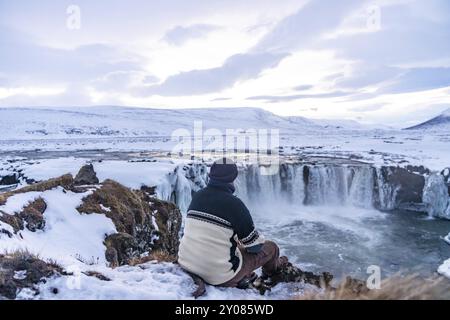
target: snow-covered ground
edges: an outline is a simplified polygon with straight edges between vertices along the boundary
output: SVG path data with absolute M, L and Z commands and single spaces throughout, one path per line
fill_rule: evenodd
M 448 277 L 446 278 L 450 278 L 450 259 L 447 259 L 438 269 L 438 273 L 442 275 Z
M 203 129 L 215 128 L 224 131 L 231 128 L 249 129 L 272 128 L 282 128 L 288 132 L 294 133 L 300 128 L 323 128 L 319 123 L 300 117 L 281 117 L 264 110 L 255 108 L 223 109 L 183 109 L 179 110 L 113 107 L 87 107 L 78 109 L 70 108 L 0 108 L 0 134 L 1 140 L 54 139 L 114 137 L 149 137 L 170 136 L 172 132 L 178 129 L 192 130 L 195 121 L 200 121 Z
M 101 266 L 72 265 L 71 269 L 75 276 L 65 276 L 51 279 L 44 284 L 40 285 L 40 299 L 99 299 L 103 300 L 126 299 L 134 300 L 149 299 L 193 299 L 191 294 L 196 288 L 191 278 L 178 266 L 171 263 L 162 263 L 151 262 L 137 266 L 124 266 L 114 269 Z M 234 288 L 222 288 L 207 286 L 207 293 L 201 299 L 227 300 L 232 299 L 246 300 L 253 299 L 285 299 L 300 294 L 306 287 L 298 284 L 285 284 L 277 286 L 271 291 L 262 296 L 254 290 L 242 290 Z M 111 280 L 105 281 L 94 277 L 90 277 L 82 272 L 97 271 Z M 28 298 L 26 290 L 19 298 Z M 57 296 L 52 292 L 55 287 L 59 290 Z
M 81 199 L 85 197 L 91 192 L 75 194 L 59 187 L 48 191 L 19 194 L 10 197 L 5 205 L 0 206 L 0 210 L 8 214 L 13 214 L 20 212 L 22 208 L 32 201 L 40 197 L 44 200 L 47 205 L 45 212 L 45 227 L 43 231 L 30 232 L 27 228 L 10 238 L 3 234 L 0 239 L 0 252 L 28 251 L 45 259 L 53 259 L 65 265 L 74 263 L 79 259 L 105 264 L 105 247 L 103 243 L 105 236 L 117 232 L 111 220 L 103 215 L 97 214 L 82 215 L 75 208 L 82 204 Z

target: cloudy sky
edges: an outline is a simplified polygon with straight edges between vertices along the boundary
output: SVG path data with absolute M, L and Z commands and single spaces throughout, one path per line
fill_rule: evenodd
M 450 107 L 450 0 L 344 0 L 340 1 L 330 0 L 166 0 L 162 1 L 134 0 L 39 0 L 0 0 L 0 106 L 68 106 L 119 105 L 166 108 L 207 107 L 260 107 L 280 115 L 297 115 L 316 118 L 347 118 L 369 123 L 382 123 L 405 127 L 426 119 Z

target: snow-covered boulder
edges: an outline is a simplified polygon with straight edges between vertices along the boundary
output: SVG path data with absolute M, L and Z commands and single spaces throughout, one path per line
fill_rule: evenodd
M 144 190 L 132 190 L 112 180 L 105 180 L 99 188 L 93 191 L 93 193 L 82 199 L 82 204 L 76 209 L 83 214 L 103 214 L 113 221 L 118 233 L 110 235 L 104 240 L 107 248 L 106 257 L 112 266 L 127 264 L 133 259 L 153 251 L 159 251 L 175 257 L 178 250 L 179 240 L 179 233 L 182 221 L 181 214 L 175 204 L 160 200 Z
M 77 185 L 92 185 L 97 184 L 99 183 L 99 179 L 97 177 L 96 173 L 92 164 L 87 164 L 82 167 L 79 171 L 74 180 L 74 184 Z
M 444 262 L 438 269 L 438 273 L 450 279 L 450 259 L 449 259 L 445 261 Z
M 11 174 L 10 174 L 0 177 L 0 185 L 11 185 L 19 183 L 19 179 L 18 174 L 14 173 L 13 173 Z
M 448 188 L 444 180 L 444 177 L 440 174 L 433 174 L 427 177 L 423 194 L 423 203 L 427 206 L 428 214 L 434 217 L 450 219 L 450 212 L 449 201 Z
M 29 250 L 33 253 L 40 253 L 41 247 L 46 246 L 45 257 L 71 263 L 76 259 L 88 263 L 109 263 L 114 266 L 127 264 L 133 259 L 156 252 L 171 257 L 175 257 L 178 249 L 180 228 L 182 220 L 180 211 L 174 203 L 159 200 L 151 193 L 152 188 L 144 188 L 140 190 L 134 190 L 108 179 L 101 184 L 86 185 L 86 178 L 80 187 L 69 174 L 61 177 L 40 182 L 10 192 L 0 193 L 0 253 L 4 251 Z M 83 232 L 83 238 L 78 237 Z
M 31 298 L 39 293 L 39 285 L 46 282 L 51 277 L 64 275 L 65 273 L 62 268 L 58 265 L 52 262 L 46 262 L 26 252 L 20 252 L 22 253 L 6 254 L 0 254 L 0 300 L 2 296 L 8 299 L 14 299 L 19 296 L 23 298 Z
M 21 230 L 27 229 L 33 232 L 37 230 L 42 230 L 45 225 L 45 220 L 43 214 L 45 211 L 47 206 L 45 201 L 40 197 L 27 204 L 20 212 L 12 214 L 8 214 L 3 211 L 0 216 L 0 221 L 7 224 L 11 226 L 16 233 Z

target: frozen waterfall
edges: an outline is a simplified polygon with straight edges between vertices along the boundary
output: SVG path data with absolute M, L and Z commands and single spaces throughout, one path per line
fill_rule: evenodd
M 427 177 L 423 195 L 423 201 L 427 208 L 429 215 L 435 217 L 450 219 L 450 198 L 448 194 L 448 188 L 445 182 L 444 177 L 440 174 L 433 174 Z
M 406 209 L 421 211 L 428 211 L 430 215 L 445 218 L 450 218 L 450 208 L 447 187 L 443 176 L 439 174 L 423 175 L 415 173 L 399 167 L 383 167 L 379 168 L 364 164 L 320 164 L 282 163 L 276 174 L 266 175 L 265 167 L 253 164 L 239 166 L 239 176 L 235 183 L 236 187 L 236 193 L 244 202 L 254 204 L 275 203 L 305 206 L 350 206 L 383 210 Z M 168 182 L 164 185 L 158 186 L 157 191 L 159 197 L 177 203 L 182 212 L 186 212 L 194 192 L 206 186 L 208 167 L 205 163 L 199 162 L 186 165 L 180 165 L 168 177 Z

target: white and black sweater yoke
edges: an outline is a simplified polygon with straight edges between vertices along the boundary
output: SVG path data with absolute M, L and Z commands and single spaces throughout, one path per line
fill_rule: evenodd
M 244 203 L 225 188 L 209 186 L 194 195 L 188 210 L 183 236 L 181 240 L 178 256 L 178 262 L 184 269 L 201 277 L 205 281 L 214 285 L 222 284 L 233 278 L 242 267 L 242 254 L 237 248 L 238 243 L 249 252 L 258 252 L 265 239 L 256 230 L 250 213 Z

